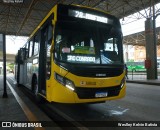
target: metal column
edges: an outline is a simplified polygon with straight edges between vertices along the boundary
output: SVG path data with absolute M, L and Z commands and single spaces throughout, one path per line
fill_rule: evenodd
M 154 21 L 150 18 L 148 18 L 145 22 L 145 31 L 146 47 L 146 59 L 151 61 L 151 67 L 147 69 L 147 79 L 157 79 L 157 55 L 156 44 L 156 40 L 154 34 L 153 36 L 155 29 L 154 31 L 155 24 L 154 26 L 155 22 L 156 21 Z
M 8 97 L 7 93 L 6 84 L 6 37 L 4 33 L 3 35 L 3 79 L 4 83 L 3 86 L 4 84 L 3 98 L 7 98 Z

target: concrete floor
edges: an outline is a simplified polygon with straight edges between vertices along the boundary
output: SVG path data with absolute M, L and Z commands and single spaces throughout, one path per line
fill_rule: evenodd
M 52 107 L 55 107 L 66 115 L 72 118 L 73 120 L 78 121 L 91 121 L 93 126 L 96 126 L 96 121 L 101 121 L 105 123 L 105 121 L 120 121 L 118 122 L 125 121 L 136 121 L 160 121 L 160 86 L 147 85 L 139 84 L 127 83 L 127 91 L 126 96 L 125 98 L 113 101 L 107 101 L 106 103 L 96 104 L 89 104 L 77 105 L 57 104 L 53 104 Z M 131 129 L 147 130 L 145 129 L 152 130 L 156 129 L 158 130 L 160 128 L 152 127 L 134 127 Z M 96 127 L 93 129 L 102 129 L 102 127 Z M 121 129 L 119 127 L 117 128 L 111 128 L 114 129 L 119 129 L 117 130 Z M 128 130 L 128 126 L 127 128 L 121 128 Z
M 127 121 L 125 122 L 133 121 L 132 123 L 137 121 L 141 122 L 142 121 L 148 122 L 146 121 L 159 121 L 159 125 L 160 123 L 160 86 L 152 85 L 141 84 L 131 83 L 127 83 L 127 88 L 126 97 L 122 99 L 111 101 L 107 101 L 106 103 L 94 104 L 83 104 L 75 105 L 71 104 L 47 103 L 44 105 L 49 105 L 53 110 L 53 111 L 57 110 L 61 112 L 58 115 L 63 116 L 68 118 L 74 122 L 82 121 L 82 125 L 86 127 L 85 128 L 93 130 L 104 130 L 108 129 L 125 130 L 123 129 L 128 130 L 129 128 L 135 130 L 157 130 L 160 128 L 156 127 L 131 127 L 133 128 L 127 127 L 112 127 L 114 128 L 107 127 L 106 129 L 105 123 L 103 127 L 103 123 L 107 122 L 108 121 L 117 121 L 115 122 Z M 28 104 L 31 109 L 31 110 L 35 111 L 32 106 L 31 104 Z M 101 127 L 98 123 L 99 120 L 102 125 Z M 40 119 L 40 115 L 36 114 L 39 119 Z M 86 125 L 87 121 L 91 125 Z M 29 100 L 24 98 L 25 103 L 27 100 Z M 14 82 L 11 79 L 10 82 Z

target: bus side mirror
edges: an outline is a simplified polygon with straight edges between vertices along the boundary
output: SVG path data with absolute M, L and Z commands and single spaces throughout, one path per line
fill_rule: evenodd
M 16 57 L 16 63 L 23 64 L 25 59 L 26 59 L 26 49 L 24 48 L 20 48 L 19 52 L 18 50 L 18 55 Z

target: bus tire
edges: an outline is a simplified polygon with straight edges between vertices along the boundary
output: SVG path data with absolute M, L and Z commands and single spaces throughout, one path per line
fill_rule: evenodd
M 38 81 L 36 76 L 34 75 L 32 79 L 32 91 L 34 95 L 36 100 L 38 103 L 42 103 L 43 102 L 43 98 L 38 94 Z

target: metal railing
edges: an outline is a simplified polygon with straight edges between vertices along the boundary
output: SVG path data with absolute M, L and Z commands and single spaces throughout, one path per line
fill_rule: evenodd
M 147 78 L 147 72 L 145 71 L 137 71 L 131 70 L 133 71 L 128 71 L 128 79 L 131 80 L 146 80 Z M 160 78 L 160 69 L 157 70 L 157 75 L 159 76 L 157 76 L 159 80 Z

